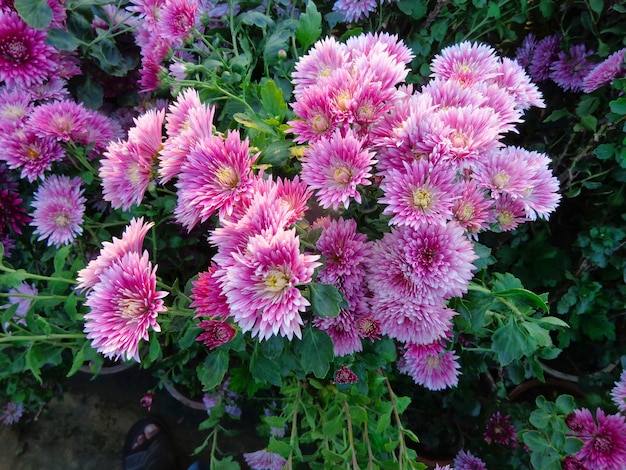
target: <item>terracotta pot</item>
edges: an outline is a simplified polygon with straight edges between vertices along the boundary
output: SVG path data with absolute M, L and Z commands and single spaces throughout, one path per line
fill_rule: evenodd
M 203 402 L 190 399 L 182 394 L 168 381 L 164 381 L 163 384 L 166 391 L 175 399 L 184 405 L 188 407 L 193 409 L 202 410 L 206 412 L 206 406 Z

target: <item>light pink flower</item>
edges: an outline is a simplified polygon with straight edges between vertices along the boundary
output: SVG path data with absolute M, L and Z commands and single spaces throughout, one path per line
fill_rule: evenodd
M 493 82 L 510 94 L 514 99 L 516 107 L 522 110 L 528 109 L 531 105 L 541 108 L 545 108 L 545 103 L 543 99 L 542 94 L 534 83 L 532 83 L 530 78 L 519 63 L 511 59 L 503 57 L 498 66 L 498 74 L 493 80 Z
M 626 73 L 626 69 L 624 66 L 626 47 L 613 53 L 602 62 L 598 64 L 587 74 L 583 80 L 583 90 L 585 93 L 589 93 L 603 86 L 605 86 L 611 83 L 613 79 L 623 77 Z
M 301 339 L 302 320 L 299 313 L 304 312 L 309 303 L 303 296 L 298 287 L 310 283 L 315 268 L 321 264 L 316 261 L 320 256 L 300 254 L 299 239 L 293 230 L 283 230 L 267 235 L 262 234 L 251 237 L 244 252 L 232 254 L 235 263 L 223 270 L 220 280 L 231 310 L 231 315 L 244 332 L 252 330 L 252 336 L 258 336 L 261 340 L 279 334 L 291 340 L 294 335 Z
M 156 267 L 152 267 L 147 251 L 141 255 L 136 252 L 128 252 L 123 257 L 115 259 L 102 273 L 99 280 L 88 295 L 85 305 L 91 309 L 85 316 L 84 330 L 88 339 L 92 339 L 92 346 L 105 356 L 114 359 L 121 357 L 127 360 L 133 359 L 140 363 L 138 347 L 140 341 L 149 339 L 148 329 L 159 332 L 161 328 L 157 322 L 158 314 L 167 310 L 162 299 L 166 296 L 166 292 L 156 290 Z
M 503 231 L 507 231 L 514 230 L 519 224 L 524 222 L 527 220 L 525 207 L 523 202 L 519 199 L 515 199 L 507 195 L 504 195 L 495 201 L 495 205 L 493 211 L 493 216 L 499 229 Z
M 0 137 L 0 159 L 4 160 L 9 168 L 14 169 L 19 169 L 21 178 L 26 178 L 29 182 L 33 182 L 39 179 L 44 179 L 46 171 L 50 170 L 54 162 L 60 161 L 65 157 L 65 153 L 63 149 L 55 139 L 51 137 L 37 137 L 34 132 L 26 128 L 16 128 L 10 133 L 4 136 Z
M 306 150 L 302 166 L 301 177 L 310 187 L 316 190 L 317 199 L 323 208 L 331 207 L 336 211 L 342 204 L 347 210 L 350 198 L 354 198 L 356 202 L 361 203 L 361 197 L 357 187 L 370 185 L 370 172 L 375 161 L 373 153 L 364 148 L 361 140 L 349 129 L 344 134 L 337 130 L 330 138 L 322 137 Z
M 243 454 L 244 459 L 252 470 L 282 470 L 287 462 L 283 457 L 278 454 L 264 450 L 260 450 L 253 452 Z
M 77 288 L 81 290 L 89 289 L 99 282 L 101 274 L 118 259 L 122 258 L 128 252 L 141 253 L 144 239 L 149 229 L 155 226 L 153 222 L 144 223 L 143 217 L 139 218 L 133 218 L 125 229 L 121 238 L 113 237 L 112 242 L 104 241 L 100 253 L 96 259 L 90 261 L 87 266 L 79 271 L 77 277 L 78 284 Z
M 611 391 L 611 396 L 613 401 L 620 411 L 624 414 L 626 414 L 626 371 L 623 371 L 620 376 L 620 378 L 615 384 Z
M 379 202 L 388 205 L 383 209 L 383 214 L 392 215 L 389 225 L 407 225 L 415 228 L 422 224 L 438 224 L 443 225 L 452 218 L 452 209 L 455 202 L 460 196 L 460 187 L 454 183 L 456 176 L 456 170 L 450 165 L 430 165 L 428 161 L 421 159 L 408 163 L 404 162 L 404 172 L 392 168 L 386 172 L 380 185 L 381 190 L 385 193 L 383 197 L 379 198 Z
M 323 137 L 331 135 L 339 125 L 339 119 L 333 112 L 331 102 L 329 98 L 331 91 L 328 86 L 320 85 L 305 88 L 297 97 L 296 101 L 291 104 L 295 115 L 299 118 L 288 122 L 290 127 L 287 131 L 296 135 L 294 142 L 298 143 L 313 142 Z
M 494 201 L 486 195 L 485 190 L 478 186 L 474 180 L 458 182 L 462 190 L 460 198 L 456 200 L 453 209 L 454 219 L 465 229 L 467 233 L 473 236 L 481 231 L 489 228 L 489 224 L 496 222 L 493 217 Z
M 295 66 L 292 75 L 292 81 L 295 85 L 294 94 L 298 97 L 301 92 L 308 87 L 317 85 L 320 81 L 329 76 L 333 70 L 344 68 L 348 61 L 348 52 L 346 46 L 338 41 L 333 37 L 328 37 L 319 41 L 309 50 L 305 56 L 301 57 Z
M 82 196 L 83 192 L 81 186 L 82 180 L 78 178 L 70 178 L 66 176 L 51 175 L 43 181 L 34 196 L 33 206 L 35 210 L 33 214 L 32 226 L 36 227 L 34 233 L 39 235 L 38 240 L 47 239 L 47 244 L 57 247 L 70 243 L 78 236 L 82 234 L 82 225 L 86 199 Z
M 190 35 L 196 24 L 197 17 L 199 13 L 199 9 L 198 0 L 166 0 L 161 9 L 158 19 L 158 23 L 159 33 L 175 43 L 187 39 Z
M 401 371 L 408 375 L 418 384 L 422 385 L 430 390 L 442 390 L 451 387 L 455 387 L 458 383 L 458 379 L 460 366 L 457 361 L 460 358 L 451 351 L 445 351 L 438 345 L 422 345 L 408 344 L 404 353 Z
M 454 80 L 460 83 L 464 86 L 471 86 L 477 83 L 494 78 L 498 72 L 498 60 L 495 55 L 495 50 L 490 46 L 478 43 L 472 43 L 468 41 L 464 42 L 444 48 L 439 54 L 435 56 L 431 63 L 431 76 L 444 79 Z

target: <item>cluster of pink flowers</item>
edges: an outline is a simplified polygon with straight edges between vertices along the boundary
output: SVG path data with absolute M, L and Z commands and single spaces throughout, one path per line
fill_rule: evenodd
M 141 252 L 144 238 L 154 223 L 146 223 L 141 219 L 132 219 L 122 235 L 121 239 L 113 238 L 112 242 L 104 242 L 100 254 L 78 273 L 78 289 L 87 291 L 85 304 L 90 310 L 84 317 L 84 329 L 88 339 L 92 340 L 92 346 L 106 357 L 140 361 L 139 348 L 140 341 L 149 339 L 148 329 L 159 332 L 161 328 L 157 322 L 158 314 L 167 310 L 162 300 L 168 293 L 156 290 L 156 273 L 157 265 L 153 267 L 147 251 Z
M 471 278 L 475 256 L 471 239 L 484 229 L 511 230 L 524 221 L 548 217 L 559 202 L 558 183 L 548 167 L 550 159 L 544 154 L 502 144 L 501 138 L 521 121 L 522 112 L 531 106 L 544 106 L 539 91 L 516 61 L 498 58 L 491 47 L 467 42 L 444 49 L 431 63 L 433 79 L 418 92 L 398 85 L 405 79 L 412 54 L 395 36 L 364 34 L 342 44 L 331 38 L 321 40 L 296 64 L 293 76 L 295 101 L 292 106 L 298 119 L 289 122 L 297 143 L 309 143 L 302 160 L 301 178 L 314 190 L 319 206 L 341 213 L 350 208 L 351 200 L 361 203 L 363 191 L 376 182 L 383 195 L 378 199 L 392 229 L 379 240 L 370 242 L 342 217 L 317 223 L 324 229 L 317 247 L 327 261 L 318 278 L 339 288 L 348 305 L 336 319 L 316 319 L 316 325 L 331 334 L 337 356 L 361 350 L 355 319 L 368 318 L 385 334 L 406 344 L 400 368 L 426 387 L 438 390 L 458 383 L 458 356 L 446 348 L 455 312 L 446 306 L 447 300 L 464 294 Z

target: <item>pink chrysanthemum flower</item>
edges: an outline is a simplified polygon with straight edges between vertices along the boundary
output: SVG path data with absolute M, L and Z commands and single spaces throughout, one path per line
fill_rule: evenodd
M 301 177 L 308 185 L 316 191 L 317 199 L 323 208 L 331 207 L 336 211 L 342 204 L 347 210 L 351 196 L 360 204 L 361 197 L 356 186 L 362 185 L 366 186 L 371 184 L 370 179 L 372 166 L 376 163 L 373 153 L 364 148 L 361 140 L 357 138 L 353 131 L 348 129 L 344 135 L 338 130 L 330 138 L 322 138 L 317 141 L 306 150 L 302 166 Z
M 488 228 L 490 223 L 494 223 L 493 212 L 493 208 L 494 201 L 487 196 L 485 190 L 478 186 L 474 180 L 463 181 L 458 184 L 462 187 L 461 197 L 457 199 L 453 208 L 453 217 L 466 231 L 469 235 L 474 235 Z
M 558 51 L 562 38 L 559 34 L 548 36 L 537 42 L 532 56 L 532 60 L 528 67 L 529 75 L 533 80 L 538 82 L 546 80 L 550 77 L 550 70 L 552 65 L 558 57 Z
M 43 181 L 34 196 L 34 200 L 32 204 L 34 208 L 32 226 L 36 227 L 34 233 L 39 235 L 38 240 L 47 239 L 47 244 L 57 247 L 70 243 L 78 236 L 82 234 L 82 225 L 86 199 L 82 195 L 84 190 L 80 187 L 82 182 L 80 178 L 70 178 L 66 176 L 51 175 Z
M 111 140 L 120 138 L 122 134 L 122 130 L 117 122 L 104 115 L 92 110 L 86 110 L 85 123 L 86 132 L 85 132 L 83 140 L 79 143 L 85 145 L 93 143 L 96 150 L 104 150 Z
M 579 460 L 590 470 L 620 470 L 626 468 L 626 421 L 623 415 L 607 415 L 603 410 L 598 408 L 595 417 L 596 421 L 590 433 L 586 429 L 580 433 L 576 432 L 576 437 L 582 440 L 584 444 L 581 450 L 573 455 Z
M 288 461 L 278 454 L 264 450 L 261 450 L 250 453 L 244 453 L 243 456 L 246 462 L 252 470 L 282 470 L 287 462 Z
M 561 462 L 561 470 L 589 470 L 582 462 L 571 456 L 566 456 Z
M 338 118 L 334 115 L 329 97 L 331 92 L 327 86 L 313 86 L 305 89 L 297 98 L 295 102 L 291 104 L 295 115 L 299 118 L 288 122 L 290 127 L 288 131 L 295 134 L 294 142 L 298 143 L 313 142 L 325 136 L 331 135 L 337 127 L 339 122 Z
M 495 201 L 495 205 L 493 211 L 493 217 L 495 220 L 498 228 L 503 231 L 507 231 L 514 230 L 521 223 L 526 222 L 526 210 L 523 201 L 519 199 L 515 199 L 507 195 L 504 195 Z
M 392 36 L 387 34 L 375 35 L 369 33 L 347 41 L 346 45 L 350 52 L 352 60 L 352 67 L 358 75 L 372 74 L 371 82 L 379 83 L 380 92 L 386 93 L 386 97 L 394 96 L 389 92 L 396 92 L 395 86 L 405 80 L 409 71 L 407 65 L 413 57 L 412 52 L 397 40 L 397 36 Z
M 508 132 L 513 132 L 517 133 L 516 124 L 521 123 L 522 111 L 517 105 L 514 96 L 509 93 L 498 85 L 493 83 L 490 84 L 485 83 L 476 85 L 473 89 L 478 92 L 486 96 L 486 100 L 483 106 L 492 109 L 497 118 L 497 124 L 501 134 Z
M 158 171 L 162 185 L 178 175 L 189 154 L 200 140 L 213 138 L 214 132 L 213 120 L 216 107 L 202 104 L 195 105 L 196 96 L 184 96 L 178 107 L 169 115 L 166 124 L 166 130 L 168 129 L 168 136 L 159 155 L 159 167 Z
M 189 307 L 195 309 L 196 314 L 195 317 L 226 318 L 229 316 L 230 312 L 227 302 L 226 296 L 222 294 L 222 291 L 214 274 L 218 268 L 214 262 L 207 271 L 199 273 L 198 279 L 192 281 L 191 296 L 192 302 Z
M 362 55 L 371 57 L 384 51 L 385 55 L 390 57 L 394 62 L 408 65 L 415 56 L 412 51 L 397 35 L 384 32 L 374 33 L 370 33 L 372 32 L 349 37 L 346 41 L 346 46 L 352 58 Z
M 369 273 L 368 280 L 369 288 L 384 300 L 389 299 L 399 299 L 406 296 L 421 299 L 421 302 L 436 305 L 443 299 L 462 295 L 466 292 L 474 267 L 472 263 L 477 257 L 473 250 L 473 246 L 459 225 L 453 222 L 443 225 L 423 225 L 415 229 L 407 226 L 392 229 L 373 245 L 372 254 L 368 260 Z
M 571 47 L 568 52 L 559 52 L 557 61 L 553 62 L 550 68 L 550 78 L 565 91 L 571 90 L 573 92 L 577 92 L 583 90 L 583 80 L 594 67 L 594 64 L 587 59 L 594 54 L 594 51 L 588 50 L 584 44 L 578 44 Z
M 498 68 L 498 74 L 493 80 L 495 84 L 502 88 L 514 98 L 516 107 L 522 110 L 528 109 L 531 105 L 541 108 L 545 108 L 545 103 L 539 90 L 536 85 L 531 82 L 530 78 L 521 67 L 519 63 L 505 57 L 501 59 Z
M 198 223 L 205 221 L 217 211 L 221 220 L 233 214 L 234 207 L 251 194 L 254 188 L 252 166 L 256 156 L 250 155 L 247 139 L 242 142 L 238 131 L 229 131 L 226 137 L 214 136 L 200 140 L 193 148 L 183 164 L 176 184 L 178 199 L 174 212 L 177 222 L 190 230 Z
M 136 252 L 128 252 L 122 257 L 115 260 L 102 273 L 99 280 L 88 295 L 85 304 L 91 311 L 85 315 L 84 331 L 92 342 L 92 346 L 106 357 L 132 359 L 140 363 L 138 348 L 140 340 L 149 340 L 148 329 L 159 332 L 161 328 L 157 322 L 158 314 L 167 310 L 162 299 L 166 296 L 166 292 L 156 290 L 156 267 L 152 267 L 147 251 L 141 255 Z
M 130 252 L 141 253 L 144 239 L 149 229 L 155 226 L 153 222 L 144 223 L 143 217 L 139 218 L 133 218 L 123 232 L 121 239 L 114 237 L 111 242 L 104 241 L 101 251 L 97 258 L 89 262 L 87 266 L 79 271 L 77 278 L 78 284 L 77 288 L 81 290 L 89 289 L 99 282 L 101 274 L 118 259 L 122 258 L 125 254 Z
M 454 80 L 460 83 L 464 86 L 470 86 L 483 81 L 491 79 L 497 75 L 498 61 L 495 55 L 495 51 L 492 47 L 482 44 L 465 41 L 464 42 L 444 48 L 439 54 L 435 56 L 431 63 L 431 76 L 444 79 Z
M 333 384 L 350 384 L 355 383 L 359 380 L 356 374 L 346 366 L 342 366 L 337 370 Z
M 445 109 L 451 107 L 464 107 L 469 106 L 480 107 L 487 101 L 487 97 L 480 93 L 476 93 L 475 87 L 464 87 L 457 81 L 439 78 L 435 78 L 426 83 L 422 88 L 421 93 L 432 96 L 432 102 L 436 105 L 438 109 Z
M 621 413 L 626 414 L 626 371 L 622 371 L 619 381 L 615 382 L 615 385 L 611 391 L 611 396 L 613 401 L 620 411 Z
M 179 134 L 189 128 L 189 112 L 195 108 L 199 108 L 202 104 L 197 90 L 191 88 L 187 88 L 182 91 L 170 105 L 166 116 L 165 125 L 167 134 L 170 138 Z
M 407 344 L 403 359 L 401 371 L 408 375 L 418 384 L 435 391 L 456 386 L 458 383 L 458 379 L 460 366 L 457 361 L 459 357 L 455 355 L 452 351 L 445 351 L 438 345 L 425 345 Z
M 44 178 L 45 172 L 51 169 L 53 163 L 61 160 L 65 157 L 65 153 L 63 149 L 55 139 L 51 137 L 37 137 L 32 131 L 27 128 L 17 128 L 10 134 L 0 138 L 0 152 L 2 152 L 0 159 L 4 160 L 9 168 L 14 169 L 19 169 L 21 178 L 24 178 L 31 182 Z
M 35 285 L 22 282 L 18 287 L 9 289 L 7 297 L 8 303 L 0 306 L 0 309 L 6 309 L 14 305 L 18 305 L 13 314 L 11 321 L 17 324 L 26 326 L 26 317 L 30 308 L 34 298 L 39 294 L 38 290 Z M 8 323 L 4 323 L 5 331 L 8 327 Z
M 216 348 L 231 341 L 235 335 L 236 329 L 227 322 L 219 320 L 203 320 L 197 325 L 204 330 L 195 340 L 203 342 L 211 351 Z
M 566 417 L 565 422 L 568 427 L 577 434 L 581 434 L 588 435 L 593 434 L 596 426 L 593 415 L 590 410 L 586 408 L 576 409 Z
M 378 4 L 378 0 L 366 0 L 362 1 L 358 0 L 336 0 L 333 6 L 333 11 L 340 13 L 344 18 L 347 23 L 353 23 L 369 17 L 369 14 L 377 8 Z
M 315 318 L 313 322 L 314 326 L 327 333 L 330 337 L 333 343 L 333 349 L 335 357 L 340 357 L 362 351 L 362 344 L 360 335 L 356 325 L 356 316 L 350 311 L 342 308 L 336 317 L 319 318 Z
M 24 93 L 17 89 L 9 89 L 3 86 L 0 90 L 0 134 L 9 134 L 22 125 L 25 121 L 32 108 L 32 104 L 31 99 L 28 93 Z
M 623 77 L 626 73 L 626 69 L 624 66 L 626 47 L 613 53 L 602 62 L 594 66 L 594 68 L 583 78 L 582 90 L 586 93 L 590 93 L 595 90 L 607 85 L 611 83 L 613 79 Z
M 161 9 L 158 20 L 158 29 L 161 35 L 174 42 L 182 41 L 188 38 L 195 27 L 197 18 L 199 5 L 197 0 L 166 0 Z
M 54 101 L 49 103 L 45 103 L 34 108 L 28 119 L 28 127 L 32 129 L 39 137 L 52 137 L 61 142 L 78 142 L 85 143 L 85 137 L 87 133 L 87 118 L 90 112 L 80 103 L 67 100 L 63 101 Z
M 409 164 L 404 161 L 404 172 L 393 169 L 386 172 L 380 186 L 385 195 L 378 202 L 388 205 L 383 209 L 383 214 L 392 215 L 389 225 L 407 225 L 415 228 L 422 224 L 439 224 L 443 225 L 452 218 L 452 208 L 456 200 L 460 195 L 456 189 L 460 188 L 454 182 L 456 175 L 456 171 L 453 167 L 446 165 L 437 165 L 431 166 L 426 160 L 417 160 Z
M 128 132 L 128 143 L 132 145 L 136 145 L 138 150 L 144 159 L 149 160 L 155 163 L 163 144 L 163 127 L 165 116 L 165 109 L 151 109 L 146 112 L 134 120 L 134 126 Z
M 475 456 L 468 451 L 460 450 L 454 460 L 454 470 L 487 470 L 485 463 L 479 458 Z
M 452 328 L 452 317 L 456 315 L 455 311 L 447 307 L 442 303 L 434 305 L 422 303 L 419 298 L 401 297 L 390 299 L 375 295 L 372 300 L 371 317 L 380 324 L 381 333 L 403 342 L 422 345 L 431 343 L 444 337 Z
M 517 432 L 514 426 L 509 422 L 511 417 L 508 415 L 503 416 L 499 411 L 491 415 L 486 425 L 486 428 L 484 434 L 484 439 L 488 444 L 495 443 L 515 448 L 519 445 L 517 441 Z
M 19 85 L 30 86 L 39 84 L 54 74 L 56 64 L 53 59 L 55 52 L 54 48 L 46 44 L 46 33 L 28 26 L 16 12 L 3 8 L 0 12 L 0 80 L 9 85 Z
M 249 240 L 245 252 L 233 253 L 234 264 L 225 268 L 220 280 L 222 289 L 228 300 L 232 316 L 244 332 L 252 330 L 252 336 L 257 336 L 262 340 L 279 333 L 291 340 L 294 335 L 301 339 L 301 331 L 300 327 L 303 323 L 300 314 L 310 304 L 297 287 L 311 282 L 315 268 L 321 264 L 316 261 L 320 256 L 301 254 L 299 247 L 299 239 L 294 229 L 279 231 L 273 234 L 252 236 Z
M 292 75 L 292 80 L 295 87 L 294 93 L 298 99 L 303 90 L 309 87 L 318 85 L 320 81 L 331 75 L 333 70 L 344 68 L 348 62 L 348 52 L 346 46 L 338 41 L 333 37 L 328 37 L 315 43 L 305 56 L 301 57 L 295 66 Z

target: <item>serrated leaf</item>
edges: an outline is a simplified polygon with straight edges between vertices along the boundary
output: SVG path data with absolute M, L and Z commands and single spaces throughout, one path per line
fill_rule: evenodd
M 330 364 L 334 357 L 334 353 L 333 342 L 327 333 L 321 330 L 310 327 L 305 329 L 302 340 L 293 342 L 294 350 L 301 363 L 302 369 L 306 372 L 313 372 L 317 378 L 324 378 L 328 372 Z
M 513 360 L 518 359 L 534 348 L 529 348 L 528 339 L 528 334 L 520 329 L 515 321 L 512 318 L 508 323 L 495 331 L 492 337 L 492 348 L 498 356 L 498 360 L 503 365 L 509 365 Z
M 340 305 L 344 299 L 342 295 L 335 285 L 312 283 L 308 285 L 310 295 L 311 309 L 315 315 L 321 318 L 333 318 L 339 315 L 340 311 Z
M 197 374 L 199 379 L 203 386 L 203 390 L 206 391 L 213 389 L 217 386 L 222 383 L 225 374 L 228 368 L 229 356 L 227 352 L 220 350 L 216 350 L 207 356 L 203 364 L 199 365 L 197 369 Z
M 53 12 L 46 0 L 14 0 L 14 7 L 22 19 L 30 26 L 39 30 L 43 30 L 49 26 L 53 18 Z
M 319 38 L 322 32 L 321 24 L 322 22 L 322 16 L 318 11 L 314 2 L 310 0 L 308 0 L 305 13 L 301 14 L 299 19 L 299 23 L 295 31 L 296 38 L 304 50 L 305 50 Z
M 280 365 L 274 360 L 268 359 L 261 354 L 258 345 L 257 345 L 250 359 L 250 372 L 253 377 L 263 384 L 269 384 L 279 386 L 282 384 L 282 379 L 280 371 Z
M 80 46 L 82 42 L 68 31 L 64 29 L 56 28 L 51 28 L 47 33 L 46 43 L 54 47 L 59 50 L 72 51 L 76 49 Z
M 548 312 L 549 309 L 545 301 L 538 295 L 533 292 L 526 289 L 521 288 L 517 288 L 499 292 L 493 292 L 498 297 L 502 297 L 515 300 L 522 300 L 529 304 L 533 307 Z
M 260 93 L 262 106 L 269 116 L 276 118 L 280 122 L 282 122 L 287 112 L 287 105 L 284 100 L 282 90 L 276 86 L 276 83 L 272 80 L 268 80 L 261 88 Z

